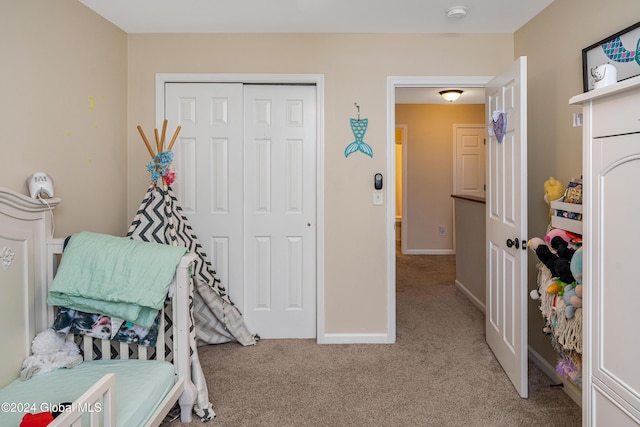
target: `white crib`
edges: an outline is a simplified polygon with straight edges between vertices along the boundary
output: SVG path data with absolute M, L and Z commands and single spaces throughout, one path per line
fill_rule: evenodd
M 10 402 L 13 386 L 28 387 L 31 380 L 20 382 L 18 378 L 23 360 L 31 354 L 31 342 L 37 333 L 51 326 L 54 316 L 54 307 L 48 306 L 46 302 L 49 285 L 53 279 L 63 246 L 63 240 L 51 238 L 51 229 L 53 210 L 61 200 L 49 198 L 46 203 L 0 187 L 0 317 L 3 327 L 3 361 L 0 365 L 0 425 L 17 425 L 25 410 L 43 408 L 43 404 L 35 401 Z M 175 294 L 165 309 L 171 310 L 172 326 L 166 328 L 164 312 L 161 323 L 156 346 L 152 348 L 86 337 L 69 337 L 79 343 L 85 361 L 81 365 L 83 370 L 90 370 L 95 366 L 100 366 L 104 374 L 55 419 L 51 426 L 75 426 L 87 420 L 93 426 L 117 426 L 127 422 L 119 419 L 118 398 L 136 398 L 131 390 L 118 389 L 117 383 L 123 379 L 109 372 L 109 362 L 91 362 L 97 359 L 119 359 L 112 364 L 127 366 L 127 361 L 135 359 L 149 361 L 145 366 L 149 368 L 155 363 L 166 365 L 165 360 L 173 364 L 173 384 L 143 417 L 145 426 L 158 426 L 177 400 L 181 407 L 181 422 L 191 422 L 196 389 L 191 379 L 190 306 L 190 278 L 194 255 L 188 254 L 181 259 L 174 278 Z M 73 376 L 76 368 L 57 370 L 56 375 L 68 375 L 70 383 L 74 382 Z M 41 382 L 50 374 L 42 374 L 37 381 Z M 90 408 L 100 408 L 96 412 Z

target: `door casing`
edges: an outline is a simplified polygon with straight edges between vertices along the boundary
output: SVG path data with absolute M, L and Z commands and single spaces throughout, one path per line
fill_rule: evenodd
M 156 98 L 156 129 L 161 128 L 164 119 L 165 93 L 164 87 L 166 83 L 187 83 L 191 82 L 208 83 L 219 83 L 278 84 L 313 84 L 317 87 L 316 99 L 317 115 L 316 119 L 317 129 L 316 139 L 317 143 L 316 162 L 316 298 L 316 339 L 318 343 L 327 343 L 325 330 L 324 287 L 325 281 L 324 252 L 324 75 L 318 74 L 254 74 L 180 73 L 157 73 L 155 82 Z

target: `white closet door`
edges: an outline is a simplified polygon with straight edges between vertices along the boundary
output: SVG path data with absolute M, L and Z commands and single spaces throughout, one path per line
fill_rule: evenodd
M 232 83 L 167 83 L 165 99 L 165 115 L 171 128 L 179 124 L 182 128 L 174 149 L 177 178 L 173 189 L 231 299 L 243 313 L 247 326 L 263 338 L 316 338 L 316 86 L 248 85 Z
M 182 207 L 223 284 L 229 293 L 231 300 L 238 304 L 243 302 L 243 195 L 243 167 L 242 163 L 243 127 L 243 113 L 242 84 L 236 83 L 166 83 L 165 114 L 170 130 L 179 124 L 182 128 L 173 149 L 177 178 L 173 188 Z
M 245 317 L 248 325 L 257 331 L 264 338 L 314 338 L 316 331 L 316 280 L 316 113 L 315 86 L 289 86 L 247 85 L 245 89 L 245 135 L 244 139 L 245 195 Z

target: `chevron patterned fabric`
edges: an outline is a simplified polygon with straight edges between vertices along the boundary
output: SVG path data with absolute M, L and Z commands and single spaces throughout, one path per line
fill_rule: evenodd
M 258 334 L 251 334 L 245 324 L 241 314 L 231 301 L 188 221 L 184 215 L 175 194 L 169 186 L 162 187 L 151 185 L 145 195 L 126 236 L 131 239 L 186 247 L 197 256 L 194 263 L 192 320 L 193 324 L 191 329 L 193 382 L 198 389 L 198 397 L 194 411 L 204 420 L 213 418 L 215 414 L 208 400 L 208 390 L 199 360 L 196 344 L 217 344 L 229 342 L 237 342 L 243 345 L 255 345 L 259 339 Z
M 259 337 L 249 332 L 239 311 L 231 301 L 212 266 L 203 248 L 183 212 L 175 195 L 170 187 L 150 186 L 134 219 L 127 234 L 128 238 L 186 247 L 196 255 L 194 278 L 194 316 L 196 323 L 196 334 L 200 344 L 215 344 L 236 341 L 243 345 L 255 345 Z

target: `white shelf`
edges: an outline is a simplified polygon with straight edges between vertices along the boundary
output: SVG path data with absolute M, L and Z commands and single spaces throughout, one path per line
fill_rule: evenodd
M 558 210 L 582 214 L 582 205 L 580 204 L 565 203 L 560 201 L 553 201 L 550 203 L 552 211 L 551 224 L 553 228 L 558 228 L 578 234 L 582 234 L 582 221 L 567 218 L 555 215 L 557 210 Z

